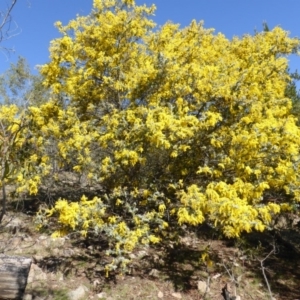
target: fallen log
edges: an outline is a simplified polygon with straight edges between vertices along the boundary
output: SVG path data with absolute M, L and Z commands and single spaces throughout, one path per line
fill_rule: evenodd
M 32 260 L 30 258 L 15 256 L 9 256 L 1 254 L 0 257 L 0 300 L 22 300 L 27 283 L 27 280 Z

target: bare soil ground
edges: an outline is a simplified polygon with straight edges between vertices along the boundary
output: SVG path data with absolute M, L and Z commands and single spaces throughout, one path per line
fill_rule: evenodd
M 262 260 L 265 273 L 274 299 L 281 300 L 300 300 L 300 235 L 298 230 L 282 230 L 275 233 L 268 232 L 248 234 L 237 240 L 227 240 L 223 238 L 207 226 L 202 226 L 189 232 L 176 243 L 164 243 L 156 247 L 137 249 L 132 255 L 131 271 L 127 274 L 112 274 L 106 279 L 103 268 L 107 261 L 105 254 L 106 244 L 104 240 L 92 238 L 83 239 L 76 235 L 66 238 L 52 239 L 49 232 L 36 232 L 34 225 L 34 213 L 37 208 L 35 199 L 30 199 L 11 206 L 0 228 L 0 251 L 8 255 L 18 255 L 32 257 L 33 261 L 26 290 L 27 299 L 62 300 L 70 299 L 69 293 L 82 285 L 88 288 L 83 300 L 88 299 L 124 300 L 161 299 L 170 300 L 179 299 L 194 300 L 198 299 L 215 300 L 223 300 L 222 288 L 227 284 L 231 296 L 237 295 L 243 300 L 260 300 L 271 299 L 262 270 Z M 206 264 L 201 261 L 201 256 L 206 249 L 212 264 Z M 275 249 L 275 253 L 270 252 Z

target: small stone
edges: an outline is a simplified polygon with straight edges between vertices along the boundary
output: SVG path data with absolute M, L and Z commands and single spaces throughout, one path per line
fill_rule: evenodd
M 141 250 L 140 252 L 139 250 L 137 254 L 138 258 L 142 258 L 148 255 L 146 251 L 145 250 Z
M 164 295 L 163 292 L 159 291 L 157 297 L 159 298 L 163 298 Z
M 103 292 L 100 293 L 96 295 L 99 299 L 104 299 L 102 298 L 106 299 L 107 297 L 107 293 Z
M 222 275 L 219 273 L 217 274 L 213 276 L 212 275 L 212 279 L 214 279 L 214 280 L 220 277 Z
M 63 255 L 66 257 L 70 257 L 74 255 L 75 253 L 75 251 L 74 250 L 69 248 L 70 249 L 64 249 L 63 251 Z
M 34 297 L 30 294 L 26 294 L 23 296 L 23 300 L 32 300 L 33 298 Z
M 33 240 L 33 238 L 29 236 L 25 236 L 27 237 L 24 237 L 24 241 L 27 242 L 32 242 Z
M 197 285 L 198 287 L 199 292 L 203 294 L 204 294 L 204 293 L 209 291 L 209 287 L 207 287 L 207 283 L 204 281 L 198 281 Z
M 149 274 L 151 276 L 157 278 L 159 277 L 159 271 L 156 269 L 152 269 Z
M 247 258 L 247 256 L 245 255 L 238 258 L 241 260 L 246 260 Z
M 180 293 L 175 292 L 175 293 L 170 294 L 175 298 L 178 299 L 182 299 L 182 297 Z
M 131 259 L 136 259 L 136 255 L 134 253 L 130 253 L 129 256 Z
M 100 282 L 97 278 L 96 280 L 94 280 L 93 284 L 94 288 L 96 288 L 98 284 L 99 286 Z

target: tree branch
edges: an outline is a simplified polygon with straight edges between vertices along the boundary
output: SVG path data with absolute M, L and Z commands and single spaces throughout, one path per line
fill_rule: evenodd
M 3 40 L 4 34 L 3 32 L 6 25 L 8 25 L 9 26 L 11 22 L 11 13 L 14 7 L 17 2 L 17 0 L 12 0 L 11 4 L 10 5 L 7 9 L 7 10 L 0 13 L 2 18 L 2 22 L 0 24 L 0 43 Z M 10 30 L 8 29 L 6 32 L 7 32 Z

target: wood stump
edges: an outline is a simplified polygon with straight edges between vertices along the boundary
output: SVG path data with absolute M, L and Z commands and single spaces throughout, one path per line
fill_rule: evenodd
M 15 256 L 9 256 L 1 254 L 0 257 L 0 300 L 22 300 L 26 286 L 32 260 L 30 258 Z

